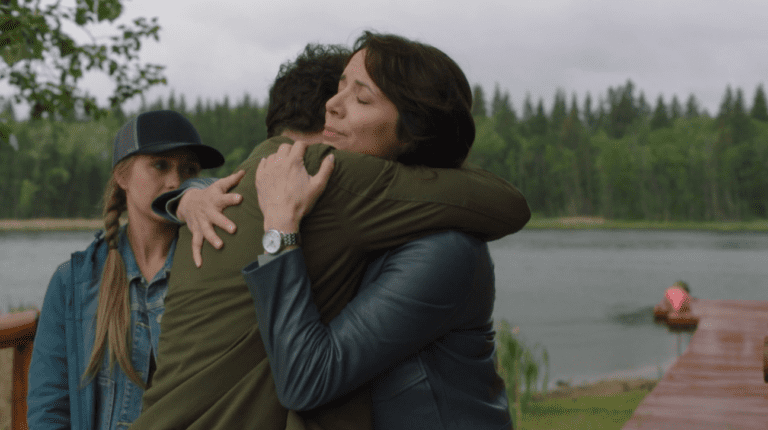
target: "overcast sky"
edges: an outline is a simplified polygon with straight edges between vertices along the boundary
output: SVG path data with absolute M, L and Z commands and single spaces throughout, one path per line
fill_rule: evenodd
M 437 46 L 451 56 L 464 70 L 471 84 L 481 84 L 490 98 L 496 84 L 510 93 L 514 108 L 520 113 L 526 92 L 550 109 L 556 89 L 561 88 L 570 96 L 575 93 L 581 105 L 587 91 L 595 98 L 604 97 L 609 86 L 616 87 L 631 79 L 652 106 L 661 93 L 667 102 L 676 94 L 682 103 L 693 93 L 710 113 L 716 113 L 727 85 L 742 89 L 749 108 L 757 85 L 765 82 L 768 70 L 768 2 L 764 0 L 512 0 L 440 1 L 393 0 L 375 2 L 340 0 L 219 0 L 187 0 L 183 2 L 156 0 L 126 0 L 124 16 L 157 16 L 162 28 L 160 42 L 145 45 L 141 57 L 146 61 L 166 65 L 167 86 L 153 90 L 146 96 L 149 103 L 174 91 L 185 96 L 190 106 L 199 98 L 220 102 L 227 94 L 234 103 L 246 93 L 263 103 L 280 64 L 295 57 L 308 42 L 351 44 L 364 29 L 395 33 Z M 97 80 L 90 80 L 91 93 L 106 93 L 106 87 Z M 128 103 L 127 110 L 134 110 L 139 102 Z

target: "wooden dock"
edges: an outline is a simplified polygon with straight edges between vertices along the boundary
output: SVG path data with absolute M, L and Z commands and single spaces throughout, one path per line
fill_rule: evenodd
M 647 395 L 624 426 L 624 430 L 706 429 L 711 430 L 729 429 L 768 430 L 768 385 L 764 378 L 764 344 L 768 331 L 768 301 L 705 300 L 701 299 L 693 302 L 691 311 L 701 319 L 685 351 L 668 370 L 651 393 Z

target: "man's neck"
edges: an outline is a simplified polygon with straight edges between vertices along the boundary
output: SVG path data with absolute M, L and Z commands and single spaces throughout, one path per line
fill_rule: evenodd
M 281 136 L 284 136 L 290 138 L 295 141 L 300 140 L 309 142 L 314 143 L 322 142 L 323 138 L 322 131 L 311 133 L 305 133 L 288 129 L 281 133 Z

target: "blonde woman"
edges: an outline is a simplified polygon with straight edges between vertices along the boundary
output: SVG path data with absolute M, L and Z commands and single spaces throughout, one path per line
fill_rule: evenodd
M 176 244 L 177 227 L 151 211 L 151 201 L 160 194 L 176 188 L 185 180 L 196 176 L 201 169 L 223 165 L 224 159 L 219 151 L 203 144 L 193 125 L 179 113 L 171 111 L 154 111 L 140 114 L 121 127 L 114 141 L 112 174 L 104 195 L 104 228 L 85 251 L 77 252 L 54 273 L 45 296 L 34 346 L 29 376 L 28 423 L 31 429 L 65 428 L 84 429 L 125 429 L 140 415 L 143 390 L 150 384 L 155 362 L 169 272 Z M 127 211 L 127 224 L 120 226 L 120 215 Z

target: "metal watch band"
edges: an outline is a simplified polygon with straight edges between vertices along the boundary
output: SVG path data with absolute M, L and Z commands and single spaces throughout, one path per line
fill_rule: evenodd
M 286 246 L 299 245 L 299 234 L 298 232 L 292 233 L 284 233 L 280 232 L 281 234 L 283 246 Z

